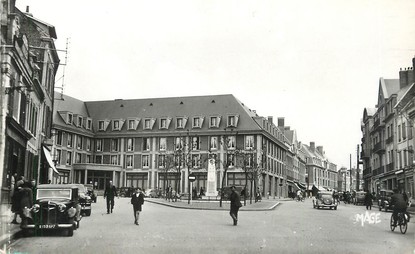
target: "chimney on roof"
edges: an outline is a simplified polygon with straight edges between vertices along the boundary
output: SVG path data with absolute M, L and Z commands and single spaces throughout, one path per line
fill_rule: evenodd
M 33 17 L 32 13 L 31 15 L 29 8 L 30 10 L 29 6 L 26 6 L 26 15 Z
M 317 146 L 317 150 L 321 155 L 325 155 L 324 154 L 323 146 Z
M 284 127 L 284 123 L 285 125 L 284 120 L 285 120 L 284 117 L 278 117 L 278 127 Z
M 285 126 L 284 129 L 285 130 L 289 131 L 290 130 L 290 126 Z
M 268 116 L 268 123 L 269 121 L 272 125 L 273 123 L 273 117 L 272 116 Z
M 315 142 L 310 142 L 310 148 L 312 152 L 315 152 Z
M 407 73 L 407 84 L 410 85 L 413 83 L 414 83 L 415 79 L 414 76 L 414 72 L 413 67 L 409 67 Z
M 399 73 L 399 79 L 400 89 L 402 89 L 407 86 L 408 82 L 408 70 L 405 68 L 404 70 L 400 70 Z

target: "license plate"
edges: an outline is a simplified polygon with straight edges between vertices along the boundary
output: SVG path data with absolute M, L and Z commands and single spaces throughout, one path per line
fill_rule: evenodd
M 55 225 L 39 225 L 39 228 L 44 229 L 53 229 L 57 226 Z

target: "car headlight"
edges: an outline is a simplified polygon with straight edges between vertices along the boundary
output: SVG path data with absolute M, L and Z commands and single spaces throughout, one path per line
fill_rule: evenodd
M 39 212 L 40 208 L 40 205 L 39 204 L 35 204 L 32 208 L 32 211 L 35 213 Z
M 75 216 L 76 212 L 76 209 L 73 207 L 72 207 L 68 209 L 68 216 L 71 217 Z

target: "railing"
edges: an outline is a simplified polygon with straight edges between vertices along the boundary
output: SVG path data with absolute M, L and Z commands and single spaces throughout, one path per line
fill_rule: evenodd
M 386 172 L 390 172 L 394 170 L 394 163 L 393 162 L 386 165 Z
M 394 139 L 394 135 L 393 135 L 389 137 L 388 137 L 385 142 L 386 142 L 386 144 L 392 143 Z
M 376 143 L 373 150 L 375 151 L 373 152 L 377 152 L 385 150 L 385 146 L 384 142 L 381 141 L 381 142 Z

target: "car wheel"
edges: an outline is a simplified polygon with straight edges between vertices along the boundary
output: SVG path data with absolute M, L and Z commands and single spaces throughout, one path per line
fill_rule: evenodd
M 32 231 L 29 229 L 23 229 L 22 233 L 24 237 L 30 237 L 32 235 Z
M 89 211 L 85 211 L 85 216 L 90 216 L 91 214 L 91 210 L 87 210 Z
M 74 229 L 72 228 L 68 228 L 67 235 L 67 236 L 72 237 L 73 235 L 73 233 Z
M 337 210 L 337 206 L 336 207 L 335 205 L 334 210 Z

